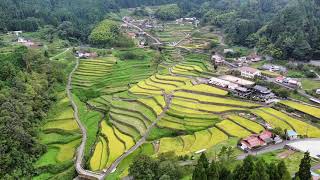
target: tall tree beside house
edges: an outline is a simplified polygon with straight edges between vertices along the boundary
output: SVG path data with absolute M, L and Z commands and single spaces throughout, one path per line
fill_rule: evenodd
M 299 168 L 299 171 L 295 174 L 296 175 L 294 176 L 299 178 L 299 180 L 310 180 L 312 176 L 311 175 L 310 168 L 311 170 L 311 158 L 309 152 L 305 152 L 304 155 L 304 156 L 301 160 Z

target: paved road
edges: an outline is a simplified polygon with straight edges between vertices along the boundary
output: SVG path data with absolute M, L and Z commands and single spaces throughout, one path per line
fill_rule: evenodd
M 265 77 L 266 79 L 266 81 L 279 85 L 285 88 L 294 91 L 292 90 L 296 90 L 295 89 L 291 87 L 284 84 L 280 83 L 274 80 L 276 79 L 273 78 Z M 300 94 L 300 95 L 305 97 L 309 99 L 314 98 L 312 99 L 319 100 L 320 102 L 320 99 L 318 99 L 306 93 L 304 90 L 300 89 L 296 91 Z
M 156 42 L 155 44 L 162 44 L 158 39 L 146 32 L 141 28 L 125 20 L 124 21 L 124 17 L 123 20 L 122 18 L 123 22 L 129 26 L 133 27 L 137 29 L 141 32 L 142 32 L 146 35 L 148 36 Z
M 74 111 L 74 117 L 81 131 L 82 135 L 82 140 L 80 145 L 77 150 L 76 155 L 76 159 L 75 166 L 76 170 L 80 176 L 84 176 L 91 179 L 102 179 L 102 174 L 101 174 L 87 170 L 86 171 L 83 167 L 83 162 L 84 154 L 86 143 L 87 137 L 87 133 L 86 129 L 82 124 L 78 115 L 78 108 L 75 102 L 74 101 L 71 90 L 72 90 L 72 76 L 73 74 L 77 69 L 79 65 L 79 59 L 77 58 L 75 67 L 74 68 L 71 72 L 68 77 L 68 80 L 66 88 L 68 97 L 70 101 Z
M 238 160 L 242 160 L 243 159 L 247 156 L 250 155 L 255 155 L 253 156 L 266 153 L 281 149 L 283 149 L 285 146 L 286 145 L 293 142 L 297 142 L 313 140 L 319 140 L 319 138 L 306 138 L 304 139 L 300 139 L 288 141 L 283 141 L 283 142 L 278 144 L 270 145 L 264 148 L 252 151 L 251 152 L 242 154 L 237 157 Z
M 138 142 L 132 147 L 123 154 L 113 162 L 109 168 L 103 170 L 103 172 L 104 172 L 102 177 L 103 179 L 109 174 L 118 166 L 121 161 L 137 149 L 144 143 L 145 143 L 146 139 L 148 136 L 151 130 L 156 124 L 165 114 L 169 108 L 170 104 L 171 104 L 172 96 L 171 94 L 167 94 L 163 93 L 164 95 L 166 105 L 165 106 L 162 112 L 158 115 L 156 120 L 148 127 L 146 132 Z

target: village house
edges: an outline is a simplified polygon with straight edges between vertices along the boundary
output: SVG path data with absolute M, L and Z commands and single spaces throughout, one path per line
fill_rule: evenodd
M 232 83 L 232 82 L 221 79 L 215 77 L 211 77 L 213 78 L 210 78 L 209 83 L 211 85 L 213 85 L 224 88 L 233 89 L 233 90 L 237 88 L 239 86 L 236 84 Z
M 250 150 L 252 149 L 266 145 L 266 143 L 257 136 L 259 135 L 254 134 L 244 139 L 240 142 L 241 144 L 240 148 L 243 150 L 250 149 Z
M 283 83 L 283 82 L 285 78 L 284 76 L 280 76 L 276 77 L 275 81 L 279 83 Z
M 222 56 L 218 54 L 214 54 L 216 55 L 212 55 L 211 60 L 215 62 L 215 64 L 223 64 L 224 60 Z
M 301 82 L 298 81 L 294 79 L 290 78 L 284 78 L 283 81 L 283 83 L 287 85 L 295 88 L 300 87 L 301 87 Z
M 237 77 L 229 75 L 222 75 L 224 76 L 220 76 L 219 78 L 233 83 L 238 84 L 241 86 L 248 87 L 252 87 L 255 83 L 251 81 Z
M 273 72 L 277 71 L 282 72 L 286 72 L 287 70 L 285 67 L 277 65 L 269 64 L 265 64 L 260 68 L 263 70 L 267 70 Z
M 182 18 L 176 19 L 176 24 L 182 24 L 187 23 L 196 25 L 194 26 L 197 27 L 200 21 L 196 19 L 198 18 L 195 17 L 191 17 L 193 18 Z
M 290 141 L 291 140 L 298 139 L 298 135 L 297 132 L 296 132 L 293 130 L 287 130 L 287 133 L 286 134 Z
M 234 50 L 232 49 L 224 49 L 224 54 L 230 53 L 234 53 Z
M 240 68 L 239 69 L 239 70 L 241 74 L 241 76 L 248 78 L 251 78 L 252 79 L 256 77 L 257 76 L 261 76 L 261 71 L 258 70 L 254 68 L 248 67 L 242 67 Z
M 247 60 L 250 60 L 252 62 L 257 62 L 262 60 L 262 57 L 256 54 L 257 53 L 254 53 L 250 54 L 247 58 Z
M 255 85 L 253 88 L 253 89 L 262 94 L 267 94 L 271 93 L 271 90 L 266 87 L 258 85 Z
M 272 132 L 266 130 L 258 134 L 253 134 L 250 136 L 241 140 L 240 144 L 240 148 L 244 150 L 249 150 L 257 148 L 275 142 Z M 281 140 L 278 139 L 279 137 L 277 138 L 277 142 Z
M 94 58 L 98 56 L 96 52 L 90 52 L 80 51 L 76 51 L 76 57 L 81 58 Z

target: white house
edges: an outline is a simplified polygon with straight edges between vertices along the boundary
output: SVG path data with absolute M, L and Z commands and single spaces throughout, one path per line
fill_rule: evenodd
M 240 68 L 239 69 L 239 70 L 241 74 L 241 76 L 248 78 L 251 78 L 252 79 L 256 77 L 257 76 L 261 76 L 261 71 L 258 70 L 254 68 L 248 67 L 242 67 Z
M 320 94 L 320 89 L 317 89 L 316 92 L 316 94 Z
M 224 62 L 224 61 L 223 57 L 217 54 L 213 55 L 212 54 L 211 60 L 215 62 L 216 64 L 220 64 Z

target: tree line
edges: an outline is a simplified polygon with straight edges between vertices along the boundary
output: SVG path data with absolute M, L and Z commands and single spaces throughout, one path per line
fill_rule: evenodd
M 48 57 L 45 57 L 43 52 L 29 49 L 25 47 L 16 47 L 13 51 L 5 54 L 1 54 L 0 59 L 0 135 L 0 179 L 19 179 L 23 177 L 27 179 L 31 178 L 35 172 L 33 164 L 46 150 L 46 147 L 38 142 L 37 137 L 37 130 L 42 121 L 45 117 L 51 105 L 56 99 L 56 92 L 58 85 L 64 83 L 65 79 L 64 65 L 57 62 L 49 61 Z
M 192 179 L 195 180 L 292 180 L 290 179 L 299 180 L 310 180 L 312 176 L 310 171 L 311 165 L 311 159 L 309 153 L 310 152 L 306 152 L 301 160 L 299 167 L 299 171 L 292 178 L 283 160 L 278 163 L 273 163 L 267 164 L 263 159 L 254 157 L 250 155 L 245 158 L 241 164 L 238 164 L 232 171 L 225 163 L 225 161 L 212 160 L 210 164 L 205 154 L 201 154 L 197 164 L 194 169 Z
M 247 156 L 243 161 L 236 161 L 234 153 L 234 148 L 224 146 L 212 161 L 209 161 L 205 153 L 202 153 L 194 166 L 190 163 L 188 164 L 186 160 L 190 159 L 188 155 L 176 157 L 174 152 L 161 153 L 157 158 L 152 158 L 148 156 L 144 155 L 137 156 L 129 168 L 129 176 L 130 176 L 137 180 L 177 180 L 190 175 L 191 173 L 192 180 L 292 180 L 310 180 L 312 176 L 310 171 L 311 165 L 311 158 L 308 152 L 304 153 L 304 156 L 301 160 L 298 172 L 296 172 L 294 176 L 291 176 L 284 161 L 267 163 L 261 158 L 255 157 L 251 155 Z M 191 156 L 191 160 L 189 162 L 193 161 Z
M 104 19 L 104 16 L 109 12 L 119 12 L 119 8 L 129 8 L 144 5 L 159 5 L 165 3 L 171 3 L 173 0 L 155 0 L 151 1 L 147 0 L 122 0 L 118 1 L 110 0 L 45 0 L 47 1 L 39 0 L 0 0 L 0 32 L 19 30 L 33 32 L 46 25 L 49 25 L 67 32 L 62 38 L 72 38 L 79 39 L 83 41 L 86 41 L 91 31 L 96 24 Z
M 294 0 L 290 1 L 286 0 L 245 0 L 241 1 L 235 0 L 184 0 L 177 3 L 183 16 L 194 16 L 200 18 L 202 23 L 212 25 L 224 29 L 227 36 L 227 41 L 232 44 L 246 46 L 251 48 L 256 47 L 259 52 L 263 54 L 270 55 L 278 59 L 287 59 L 292 58 L 297 60 L 320 59 L 320 17 L 319 13 L 320 7 L 320 0 Z

